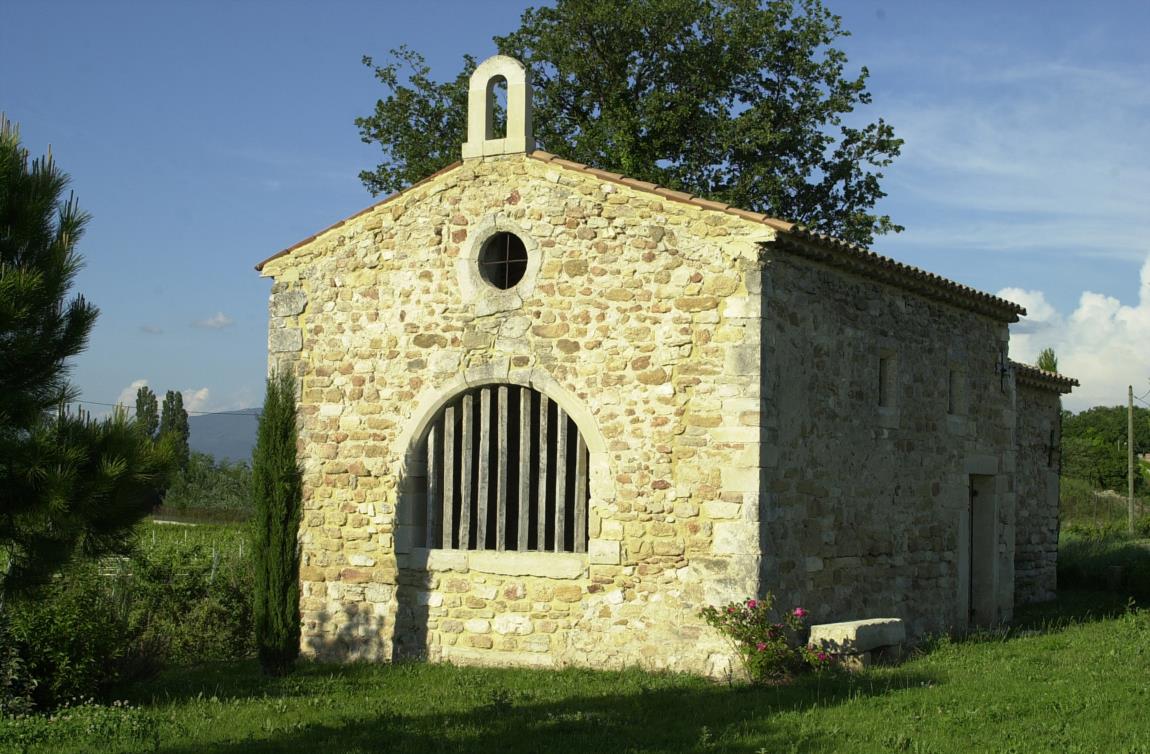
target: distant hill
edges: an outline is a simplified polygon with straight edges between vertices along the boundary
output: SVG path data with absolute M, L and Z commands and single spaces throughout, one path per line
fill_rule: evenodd
M 189 446 L 192 451 L 210 454 L 218 460 L 239 461 L 250 462 L 252 451 L 256 443 L 259 418 L 262 408 L 246 408 L 224 413 L 189 416 Z

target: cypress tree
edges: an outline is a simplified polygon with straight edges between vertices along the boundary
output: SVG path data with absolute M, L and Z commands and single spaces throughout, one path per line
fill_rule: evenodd
M 138 388 L 136 399 L 136 421 L 138 426 L 147 438 L 152 439 L 156 438 L 159 425 L 159 412 L 157 399 L 155 393 L 146 385 Z
M 253 452 L 252 476 L 254 509 L 253 532 L 253 553 L 256 570 L 253 613 L 259 659 L 265 674 L 276 675 L 287 673 L 298 656 L 300 636 L 299 601 L 299 552 L 297 542 L 302 502 L 301 472 L 297 460 L 295 382 L 290 374 L 279 374 L 267 380 L 265 401 L 259 425 L 257 444 Z

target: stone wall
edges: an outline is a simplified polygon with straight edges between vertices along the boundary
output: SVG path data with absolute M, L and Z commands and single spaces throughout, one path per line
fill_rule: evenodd
M 994 614 L 987 622 L 1010 619 L 1012 605 L 1014 530 L 1013 384 L 1000 376 L 1008 335 L 1006 323 L 805 259 L 775 245 L 768 250 L 762 285 L 766 304 L 763 343 L 764 446 L 763 583 L 788 605 L 801 603 L 818 623 L 879 616 L 904 618 L 913 634 L 967 626 L 970 474 L 992 477 L 996 511 L 993 582 L 979 587 L 993 591 Z M 890 359 L 892 395 L 888 406 L 879 406 L 879 358 Z
M 1048 600 L 1056 597 L 1057 577 L 1057 552 L 1059 532 L 1059 491 L 1061 424 L 1061 396 L 1057 390 L 1019 383 L 1017 395 L 1018 426 L 1017 431 L 1018 448 L 1016 481 L 1018 500 L 1016 538 L 1016 600 L 1021 604 Z
M 466 162 L 313 238 L 262 268 L 275 279 L 270 307 L 270 367 L 295 371 L 300 381 L 301 448 L 305 479 L 301 580 L 305 654 L 328 657 L 387 658 L 402 653 L 476 663 L 662 667 L 719 674 L 727 662 L 728 647 L 697 619 L 700 606 L 758 593 L 759 585 L 760 351 L 759 243 L 774 237 L 766 226 L 519 155 Z M 416 448 L 438 407 L 469 386 L 495 382 L 530 386 L 556 400 L 575 419 L 590 448 L 590 553 L 522 556 L 423 549 L 402 535 L 422 501 Z M 499 292 L 476 277 L 475 260 L 482 240 L 504 229 L 522 236 L 532 260 L 523 283 Z
M 331 659 L 418 656 L 477 664 L 616 667 L 632 664 L 721 675 L 729 668 L 729 646 L 698 619 L 699 607 L 773 591 L 783 606 L 803 605 L 817 622 L 880 616 L 904 618 L 913 634 L 967 626 L 974 594 L 984 623 L 1009 620 L 1014 602 L 1016 546 L 1032 536 L 1015 530 L 1015 387 L 1004 368 L 1008 331 L 1003 320 L 807 258 L 750 213 L 738 214 L 545 156 L 510 155 L 466 161 L 317 235 L 262 267 L 273 278 L 268 367 L 295 372 L 300 382 L 301 450 L 305 475 L 302 581 L 303 652 Z M 420 446 L 440 408 L 469 387 L 487 384 L 523 385 L 545 394 L 575 420 L 590 452 L 587 553 L 502 553 L 429 549 L 420 534 L 426 472 Z M 504 230 L 522 237 L 530 259 L 522 282 L 500 291 L 479 277 L 477 259 L 484 240 Z M 971 557 L 971 491 L 977 483 L 993 515 L 978 558 Z M 887 365 L 886 401 L 880 406 L 880 359 Z

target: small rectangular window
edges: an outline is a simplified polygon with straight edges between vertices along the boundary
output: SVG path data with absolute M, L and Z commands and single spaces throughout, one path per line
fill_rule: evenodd
M 969 406 L 968 395 L 968 383 L 966 370 L 961 365 L 951 367 L 947 374 L 947 411 L 949 416 L 963 416 L 967 414 Z
M 897 378 L 895 356 L 891 354 L 882 354 L 879 359 L 878 382 L 878 406 L 883 407 L 894 407 L 895 403 Z

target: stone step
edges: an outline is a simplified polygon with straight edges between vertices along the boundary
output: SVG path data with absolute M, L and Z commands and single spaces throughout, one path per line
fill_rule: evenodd
M 906 640 L 905 624 L 899 618 L 877 618 L 872 619 L 813 625 L 810 630 L 810 643 L 823 649 L 842 654 L 861 654 L 881 648 L 899 645 Z

